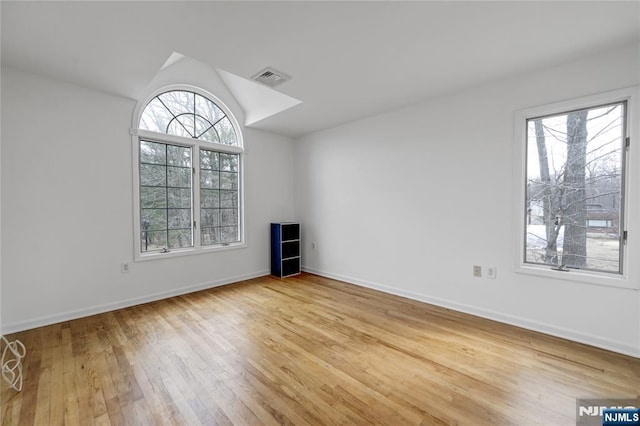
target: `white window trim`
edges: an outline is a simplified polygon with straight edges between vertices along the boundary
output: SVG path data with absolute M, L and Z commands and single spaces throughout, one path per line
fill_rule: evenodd
M 514 167 L 513 184 L 514 202 L 513 211 L 514 223 L 513 236 L 514 272 L 548 278 L 598 285 L 634 289 L 640 288 L 638 268 L 640 267 L 633 259 L 637 259 L 640 229 L 637 217 L 640 213 L 639 201 L 640 197 L 640 157 L 639 120 L 635 119 L 639 112 L 640 86 L 622 89 L 520 110 L 515 112 L 514 127 Z M 552 270 L 550 266 L 525 263 L 524 258 L 525 236 L 525 217 L 526 187 L 525 183 L 526 161 L 526 120 L 530 118 L 560 113 L 573 110 L 591 107 L 597 105 L 618 102 L 627 100 L 627 136 L 631 138 L 631 146 L 626 156 L 626 175 L 624 213 L 625 220 L 624 229 L 628 231 L 628 239 L 623 248 L 623 274 L 616 274 L 583 270 L 572 270 L 568 272 Z
M 155 91 L 142 102 L 138 103 L 134 111 L 132 125 L 130 132 L 132 139 L 133 197 L 133 222 L 134 262 L 147 261 L 246 248 L 246 226 L 244 208 L 244 178 L 245 152 L 241 129 L 235 117 L 230 110 L 220 99 L 208 92 L 194 86 L 184 85 L 172 85 Z M 197 227 L 194 231 L 194 246 L 185 248 L 174 248 L 165 253 L 157 252 L 142 252 L 140 237 L 140 192 L 139 145 L 141 139 L 155 142 L 182 145 L 192 147 L 192 166 L 195 170 L 192 187 L 193 195 L 192 208 L 195 216 L 199 217 L 200 195 L 199 187 L 200 175 L 200 168 L 196 161 L 199 157 L 200 148 L 226 153 L 239 154 L 239 171 L 238 175 L 239 209 L 238 214 L 240 241 L 235 243 L 201 246 L 200 241 L 200 220 Z M 222 144 L 151 131 L 144 130 L 137 128 L 141 114 L 148 103 L 158 95 L 171 90 L 183 90 L 197 93 L 213 101 L 227 115 L 235 129 L 238 142 L 237 146 Z

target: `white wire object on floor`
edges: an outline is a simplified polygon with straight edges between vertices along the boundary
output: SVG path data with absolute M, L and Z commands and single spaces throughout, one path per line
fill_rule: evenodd
M 19 340 L 15 340 L 10 342 L 3 336 L 1 336 L 4 348 L 2 351 L 1 363 L 2 369 L 2 378 L 8 383 L 10 388 L 18 391 L 22 390 L 23 377 L 22 372 L 22 360 L 26 354 L 26 349 L 23 343 Z

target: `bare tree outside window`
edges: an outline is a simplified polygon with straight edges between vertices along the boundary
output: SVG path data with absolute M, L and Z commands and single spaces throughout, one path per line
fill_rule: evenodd
M 625 133 L 626 102 L 612 104 L 527 119 L 527 165 L 525 262 L 550 265 L 560 269 L 574 268 L 615 273 L 622 273 L 622 263 L 624 187 Z

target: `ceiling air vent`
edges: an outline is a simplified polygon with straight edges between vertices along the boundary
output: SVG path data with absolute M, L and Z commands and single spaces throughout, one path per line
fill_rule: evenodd
M 259 82 L 270 87 L 274 87 L 279 85 L 291 79 L 292 78 L 288 75 L 270 67 L 266 67 L 250 78 L 255 81 Z

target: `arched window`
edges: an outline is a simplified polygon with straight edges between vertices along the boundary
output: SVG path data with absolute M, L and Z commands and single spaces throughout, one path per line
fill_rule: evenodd
M 229 145 L 237 146 L 238 142 L 236 132 L 231 121 L 225 112 L 213 101 L 197 93 L 183 90 L 172 90 L 160 94 L 153 98 L 146 106 L 140 118 L 139 128 L 145 130 Z
M 136 247 L 138 256 L 152 255 L 156 256 L 162 253 L 187 253 L 196 250 L 242 244 L 242 199 L 241 195 L 242 147 L 240 134 L 237 123 L 226 107 L 202 91 L 174 89 L 164 91 L 151 99 L 140 112 L 136 131 L 137 195 L 136 224 L 137 230 Z

